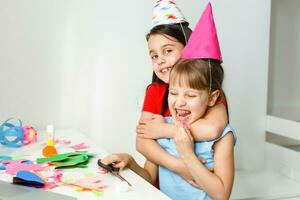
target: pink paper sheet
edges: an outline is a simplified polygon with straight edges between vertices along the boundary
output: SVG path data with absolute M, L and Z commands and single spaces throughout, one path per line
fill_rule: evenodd
M 37 171 L 44 170 L 42 169 L 48 165 L 46 164 L 25 164 L 21 162 L 23 161 L 12 161 L 11 163 L 10 161 L 6 168 L 6 173 L 13 175 L 14 175 L 20 170 L 33 171 Z

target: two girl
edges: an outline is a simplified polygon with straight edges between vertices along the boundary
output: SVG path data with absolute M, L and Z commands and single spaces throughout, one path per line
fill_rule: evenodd
M 137 134 L 136 144 L 137 150 L 145 156 L 147 160 L 145 166 L 160 165 L 165 167 L 177 173 L 188 181 L 192 179 L 181 159 L 176 158 L 165 151 L 155 140 L 159 138 L 174 138 L 175 126 L 173 123 L 167 123 L 163 118 L 170 116 L 167 100 L 168 96 L 168 87 L 170 70 L 179 59 L 189 37 L 192 31 L 188 28 L 188 23 L 183 16 L 178 8 L 174 8 L 175 3 L 171 1 L 158 0 L 154 7 L 154 17 L 155 25 L 147 35 L 148 46 L 153 68 L 153 76 L 152 83 L 148 87 L 145 96 L 142 113 L 136 130 Z M 204 117 L 190 124 L 190 129 L 196 141 L 200 141 L 211 140 L 218 137 L 228 122 L 228 118 L 225 103 L 218 102 L 216 105 L 207 110 Z M 161 22 L 157 23 L 159 16 L 161 16 Z M 172 21 L 164 20 L 169 19 L 170 15 L 172 16 Z M 167 7 L 173 9 L 165 11 Z M 166 12 L 165 15 L 159 12 Z M 220 99 L 224 99 L 223 95 Z
M 147 180 L 153 183 L 158 177 L 161 191 L 170 197 L 175 200 L 194 199 L 228 199 L 233 185 L 234 169 L 234 159 L 233 155 L 234 137 L 232 133 L 231 127 L 227 125 L 218 138 L 210 141 L 200 142 L 195 142 L 188 126 L 198 120 L 203 118 L 208 108 L 214 106 L 219 100 L 223 78 L 223 70 L 219 61 L 199 59 L 188 59 L 178 61 L 171 70 L 168 102 L 173 121 L 175 121 L 175 127 L 174 140 L 170 139 L 159 139 L 158 143 L 174 156 L 179 157 L 183 162 L 187 171 L 191 176 L 191 180 L 188 183 L 175 173 L 161 166 L 157 169 L 156 165 L 150 166 L 146 163 L 145 168 L 140 167 L 129 154 L 113 154 L 103 159 L 102 162 L 109 164 L 113 163 L 114 166 L 119 168 L 128 167 Z M 199 156 L 205 158 L 206 162 L 204 164 L 199 160 Z M 212 172 L 210 168 L 214 169 Z
M 228 198 L 232 187 L 234 170 L 233 159 L 233 136 L 227 133 L 231 132 L 230 126 L 226 126 L 228 120 L 227 113 L 221 88 L 223 77 L 223 71 L 218 60 L 214 65 L 212 61 L 194 59 L 185 61 L 180 61 L 173 67 L 180 57 L 189 33 L 189 28 L 184 24 L 174 24 L 170 25 L 159 25 L 154 27 L 147 36 L 149 50 L 154 71 L 153 82 L 147 89 L 142 114 L 137 130 L 137 148 L 147 159 L 144 168 L 140 167 L 129 154 L 113 154 L 101 160 L 108 164 L 112 163 L 117 167 L 122 168 L 126 166 L 153 184 L 157 180 L 158 164 L 159 166 L 159 182 L 161 190 L 174 199 L 191 199 Z M 173 121 L 164 119 L 170 115 L 171 110 Z M 213 168 L 213 172 L 207 168 Z M 176 123 L 172 123 L 175 118 Z M 196 142 L 194 147 L 194 139 Z

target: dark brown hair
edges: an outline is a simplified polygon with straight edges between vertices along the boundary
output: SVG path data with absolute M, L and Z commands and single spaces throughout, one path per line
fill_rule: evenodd
M 187 41 L 185 40 L 188 40 L 192 32 L 193 31 L 189 28 L 187 23 L 183 23 L 181 24 L 174 24 L 160 25 L 153 27 L 150 31 L 146 36 L 147 41 L 149 40 L 150 36 L 156 34 L 160 34 L 170 36 L 176 39 L 185 46 Z M 163 98 L 162 110 L 161 110 L 160 114 L 163 115 L 166 111 L 168 107 L 168 101 L 167 103 L 168 95 L 168 91 L 166 91 Z M 152 83 L 164 83 L 163 81 L 158 78 L 154 72 L 153 71 L 152 79 Z

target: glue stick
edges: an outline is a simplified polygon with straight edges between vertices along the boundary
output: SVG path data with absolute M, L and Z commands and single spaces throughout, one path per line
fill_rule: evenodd
M 42 152 L 45 157 L 48 157 L 52 155 L 57 154 L 57 151 L 55 147 L 54 138 L 54 130 L 53 125 L 48 125 L 46 129 L 47 144 L 46 147 L 43 148 L 43 152 Z
M 46 129 L 47 144 L 47 146 L 54 146 L 54 129 L 53 125 L 48 125 Z

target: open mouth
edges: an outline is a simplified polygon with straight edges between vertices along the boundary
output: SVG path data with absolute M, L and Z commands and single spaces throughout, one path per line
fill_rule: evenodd
M 190 116 L 191 116 L 191 112 L 187 110 L 179 109 L 175 109 L 176 112 L 176 116 L 177 120 L 184 122 L 187 122 Z
M 171 67 L 166 67 L 168 68 L 165 68 L 159 71 L 162 73 L 164 73 L 171 70 Z

